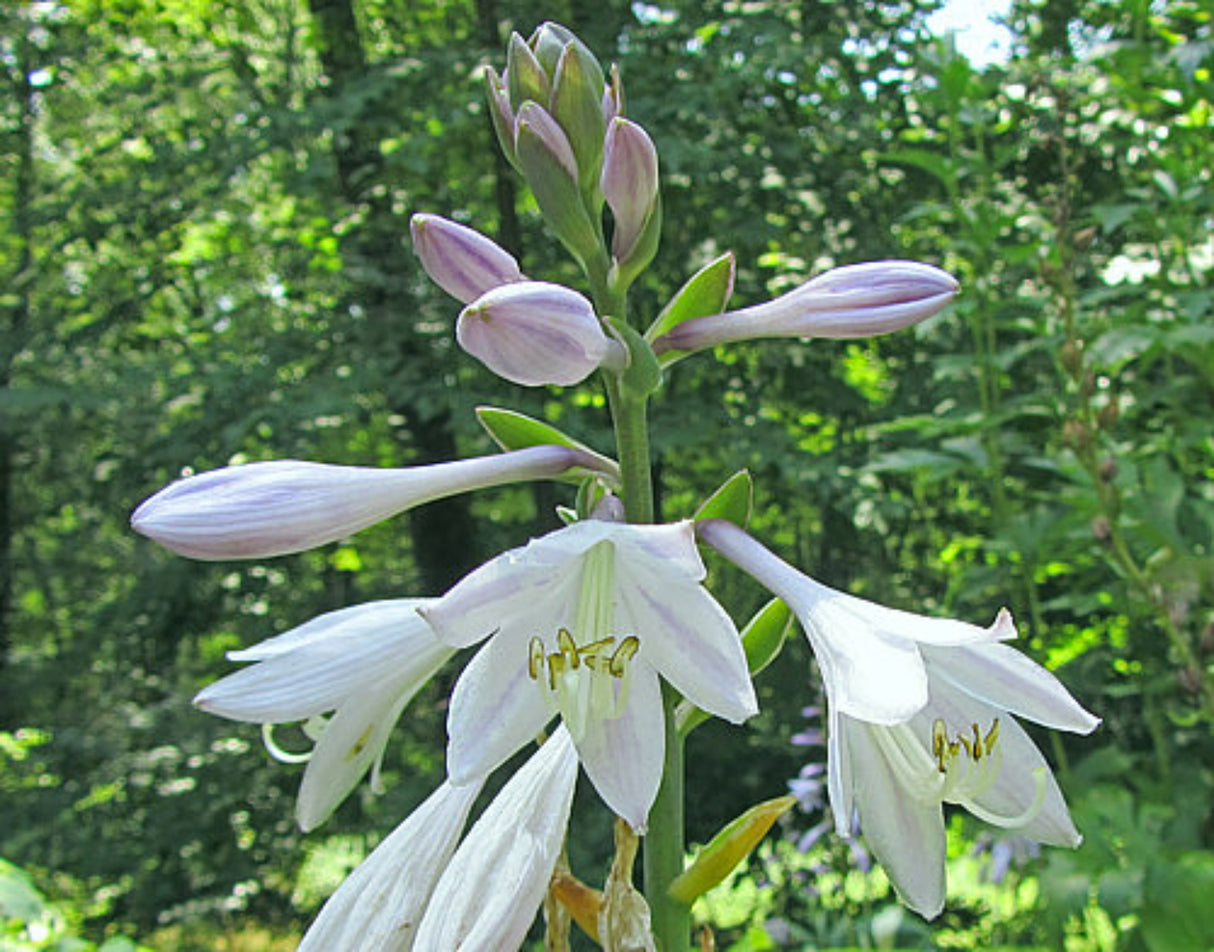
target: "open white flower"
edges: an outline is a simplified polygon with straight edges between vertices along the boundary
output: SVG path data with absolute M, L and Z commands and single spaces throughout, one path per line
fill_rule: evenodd
M 568 731 L 559 728 L 504 786 L 464 839 L 439 879 L 420 923 L 412 949 L 416 952 L 448 952 L 457 948 L 466 952 L 510 952 L 520 947 L 544 897 L 563 844 L 576 783 L 578 761 Z
M 321 615 L 307 623 L 250 648 L 229 653 L 230 660 L 258 662 L 207 687 L 194 700 L 205 711 L 236 720 L 264 724 L 309 721 L 308 730 L 319 735 L 306 767 L 297 802 L 296 817 L 305 832 L 322 823 L 371 767 L 373 790 L 380 791 L 379 768 L 389 733 L 407 703 L 454 652 L 438 640 L 416 611 L 434 600 L 404 599 L 369 603 Z M 313 720 L 330 711 L 336 712 L 325 723 Z
M 661 780 L 664 745 L 661 677 L 700 708 L 737 724 L 755 713 L 757 706 L 737 628 L 701 583 L 706 573 L 696 548 L 691 523 L 633 526 L 590 519 L 562 529 L 495 558 L 470 574 L 422 614 L 442 641 L 456 649 L 489 639 L 455 684 L 449 715 L 448 769 L 454 783 L 466 782 L 493 769 L 536 735 L 556 713 L 564 719 L 588 774 L 605 803 L 640 832 Z
M 1100 721 L 1081 707 L 1052 674 L 1001 641 L 1017 637 L 1011 616 L 1004 610 L 987 630 L 951 619 L 934 619 L 895 610 L 834 591 L 797 571 L 731 523 L 710 519 L 698 527 L 701 538 L 749 573 L 789 604 L 805 629 L 821 670 L 829 704 L 828 777 L 830 799 L 838 833 L 848 837 L 857 812 L 863 834 L 905 902 L 928 918 L 940 913 L 945 897 L 945 836 L 942 804 L 957 803 L 984 820 L 1050 844 L 1076 846 L 1081 841 L 1045 759 L 1011 715 L 1021 716 L 1052 728 L 1088 734 Z
M 350 875 L 326 903 L 300 943 L 299 952 L 407 952 L 411 949 L 426 905 L 457 844 L 469 812 L 481 788 L 479 783 L 458 787 L 446 782 L 406 818 Z

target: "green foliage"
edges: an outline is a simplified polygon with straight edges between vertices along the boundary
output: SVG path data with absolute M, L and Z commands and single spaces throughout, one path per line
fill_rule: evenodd
M 626 77 L 629 113 L 651 130 L 662 158 L 663 247 L 631 298 L 662 330 L 689 316 L 764 300 L 831 264 L 898 256 L 937 261 L 963 281 L 957 305 L 913 332 L 861 342 L 783 343 L 725 349 L 669 366 L 654 402 L 662 517 L 687 517 L 740 466 L 754 478 L 753 530 L 826 583 L 905 608 L 986 622 L 1006 601 L 1019 621 L 1023 645 L 1105 719 L 1100 735 L 1050 749 L 1087 843 L 1077 852 L 1050 851 L 1000 888 L 967 853 L 976 830 L 954 823 L 951 911 L 931 928 L 898 911 L 880 873 L 860 874 L 836 841 L 804 857 L 783 842 L 705 910 L 734 948 L 765 948 L 778 917 L 794 944 L 1184 950 L 1212 943 L 1203 913 L 1214 848 L 1214 495 L 1214 377 L 1210 15 L 1197 3 L 1086 2 L 1014 5 L 1015 56 L 980 72 L 922 29 L 922 4 L 670 2 L 664 5 L 498 3 L 498 13 L 525 34 L 542 18 L 565 19 Z M 445 683 L 414 699 L 387 756 L 385 798 L 356 797 L 307 842 L 289 823 L 298 772 L 261 756 L 256 728 L 219 723 L 190 709 L 193 693 L 230 667 L 222 656 L 338 605 L 436 588 L 414 551 L 440 541 L 397 521 L 323 552 L 247 565 L 188 565 L 131 537 L 125 519 L 137 501 L 182 472 L 244 459 L 295 457 L 380 465 L 427 461 L 444 449 L 490 450 L 472 408 L 505 400 L 505 387 L 456 355 L 450 332 L 458 306 L 427 285 L 403 245 L 409 211 L 436 211 L 500 233 L 537 279 L 571 279 L 530 200 L 514 200 L 483 109 L 477 64 L 503 37 L 485 35 L 474 3 L 357 3 L 361 67 L 337 80 L 309 6 L 301 2 L 90 2 L 4 5 L 0 153 L 0 312 L 0 580 L 0 786 L 7 809 L 0 850 L 27 872 L 6 871 L 4 896 L 66 895 L 74 912 L 44 920 L 93 942 L 161 929 L 165 948 L 218 948 L 215 934 L 188 938 L 194 923 L 250 914 L 288 932 L 324 893 L 325 871 L 419 800 L 441 772 Z M 705 723 L 690 739 L 689 789 L 711 790 L 688 819 L 703 841 L 749 804 L 780 793 L 801 764 L 787 742 L 811 693 L 807 648 L 794 636 L 761 678 L 757 732 Z M 452 534 L 466 559 L 523 541 L 573 489 L 497 490 L 475 500 L 478 536 Z M 585 387 L 567 407 L 539 391 L 508 397 L 532 419 L 608 450 L 601 395 Z M 715 589 L 742 619 L 761 607 L 759 591 L 715 561 Z

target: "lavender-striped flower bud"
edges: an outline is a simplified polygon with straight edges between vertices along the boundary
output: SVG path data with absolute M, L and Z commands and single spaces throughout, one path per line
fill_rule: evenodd
M 440 287 L 466 305 L 488 291 L 501 285 L 524 280 L 516 259 L 489 238 L 472 229 L 435 215 L 417 214 L 410 219 L 414 250 L 427 273 Z
M 225 468 L 179 479 L 142 503 L 131 516 L 132 528 L 181 555 L 206 561 L 265 558 L 301 551 L 332 542 L 420 504 L 475 489 L 559 475 L 574 466 L 600 467 L 588 454 L 567 447 L 547 445 L 490 456 L 402 469 L 378 469 L 287 460 L 259 462 Z
M 501 286 L 486 293 L 462 312 L 457 323 L 457 339 L 461 346 L 501 377 L 526 386 L 559 385 L 566 386 L 578 383 L 600 366 L 613 348 L 590 302 L 580 294 L 563 286 L 541 282 L 525 281 Z
M 601 179 L 601 189 L 614 218 L 615 228 L 612 239 L 612 250 L 617 261 L 627 261 L 635 250 L 646 226 L 656 211 L 658 200 L 658 156 L 652 140 L 641 126 L 621 117 L 613 119 L 607 130 Z
M 834 338 L 839 339 L 875 336 L 902 329 L 925 319 L 945 307 L 960 287 L 953 277 L 937 267 L 910 261 L 888 260 L 839 267 L 818 276 L 793 291 L 762 304 L 683 322 L 653 343 L 656 353 L 674 350 L 693 351 L 723 343 L 765 337 Z

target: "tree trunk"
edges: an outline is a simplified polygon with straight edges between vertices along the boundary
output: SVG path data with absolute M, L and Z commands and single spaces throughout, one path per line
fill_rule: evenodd
M 399 326 L 400 315 L 414 312 L 407 281 L 412 265 L 402 244 L 403 223 L 393 214 L 387 189 L 375 189 L 382 179 L 382 157 L 378 148 L 379 134 L 373 103 L 334 133 L 334 154 L 342 195 L 350 204 L 365 209 L 362 226 L 350 241 L 350 257 L 358 266 L 350 272 L 364 276 L 357 295 L 370 327 L 393 327 L 399 368 L 417 367 L 432 357 L 407 326 Z M 476 530 L 466 495 L 424 505 L 410 514 L 410 530 L 426 594 L 440 594 L 480 561 Z M 310 0 L 320 58 L 329 84 L 329 96 L 335 101 L 367 76 L 369 68 L 350 0 Z M 445 408 L 422 418 L 404 399 L 394 409 L 407 419 L 414 462 L 420 464 L 454 459 L 458 452 L 450 414 Z

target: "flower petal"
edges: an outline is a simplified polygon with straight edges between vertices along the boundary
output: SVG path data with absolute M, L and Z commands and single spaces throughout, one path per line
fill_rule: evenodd
M 620 717 L 592 722 L 578 745 L 578 752 L 588 776 L 606 805 L 640 834 L 646 830 L 648 812 L 656 796 L 661 781 L 665 746 L 660 682 L 656 674 L 646 665 L 634 663 L 629 689 L 630 697 Z
M 945 836 L 942 810 L 939 803 L 925 804 L 908 795 L 889 765 L 871 731 L 882 729 L 843 716 L 841 725 L 853 767 L 864 779 L 854 787 L 863 836 L 905 904 L 926 918 L 934 918 L 942 910 L 945 898 Z
M 489 773 L 536 736 L 553 715 L 546 707 L 540 687 L 529 678 L 527 667 L 527 641 L 525 637 L 512 637 L 502 632 L 480 649 L 459 677 L 452 694 L 448 716 L 447 768 L 453 782 L 464 783 Z
M 568 732 L 560 727 L 530 760 L 510 779 L 467 835 L 438 882 L 418 930 L 412 952 L 448 952 L 452 950 L 502 952 L 520 947 L 542 901 L 564 840 L 579 764 Z
M 381 758 L 389 736 L 404 708 L 426 679 L 418 681 L 403 677 L 367 687 L 345 702 L 328 722 L 315 747 L 306 767 L 296 803 L 296 818 L 302 830 L 306 832 L 320 825 L 355 787 L 367 770 Z
M 1082 708 L 1053 674 L 1010 646 L 999 644 L 979 644 L 943 650 L 925 645 L 923 650 L 932 670 L 959 689 L 994 706 L 1052 728 L 1088 734 L 1099 725 L 1100 720 Z
M 618 562 L 620 574 L 618 624 L 622 632 L 635 632 L 642 637 L 642 654 L 648 662 L 683 695 L 700 708 L 734 723 L 741 723 L 759 711 L 739 633 L 727 613 L 701 585 L 642 575 L 622 557 Z
M 396 952 L 409 948 L 432 891 L 455 848 L 469 811 L 480 790 L 479 784 L 459 787 L 444 783 L 419 806 L 357 867 L 328 900 L 300 943 L 299 952 Z
M 234 656 L 237 660 L 254 659 L 257 663 L 209 685 L 194 699 L 197 706 L 210 713 L 252 723 L 280 723 L 302 720 L 339 707 L 348 697 L 377 688 L 384 683 L 411 685 L 410 694 L 433 675 L 454 652 L 439 642 L 415 610 L 428 600 L 401 600 L 373 603 L 324 615 Z

